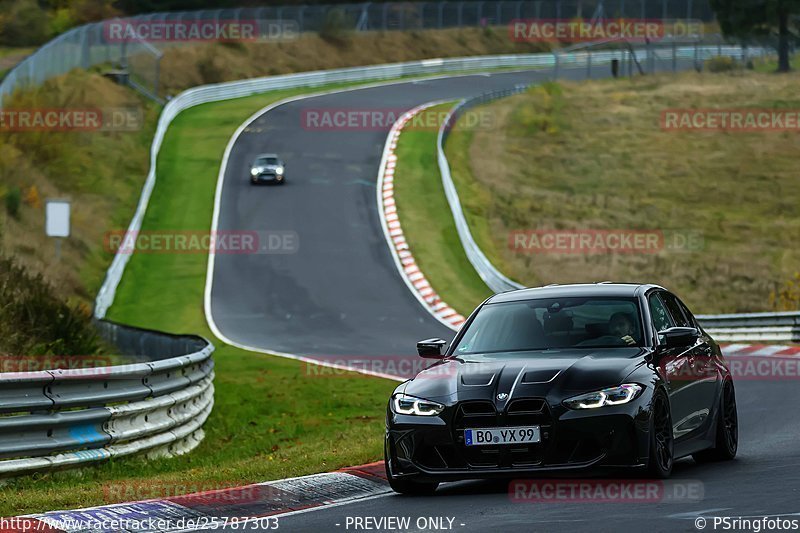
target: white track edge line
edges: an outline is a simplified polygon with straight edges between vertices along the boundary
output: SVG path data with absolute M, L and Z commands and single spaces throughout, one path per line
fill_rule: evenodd
M 448 78 L 460 78 L 481 75 L 481 73 L 472 73 L 452 76 L 444 75 L 386 82 L 379 82 L 362 86 L 324 91 L 309 94 L 292 96 L 269 104 L 254 113 L 241 124 L 230 138 L 223 155 L 216 185 L 211 227 L 211 233 L 215 232 L 218 225 L 222 191 L 229 158 L 236 141 L 246 128 L 261 116 L 280 106 L 297 101 L 328 95 L 396 85 L 410 84 L 421 81 L 429 81 Z M 204 297 L 204 312 L 207 324 L 214 335 L 226 344 L 249 351 L 291 359 L 324 366 L 403 382 L 405 378 L 323 361 L 300 355 L 247 345 L 234 341 L 223 334 L 216 324 L 211 311 L 211 293 L 213 286 L 213 278 L 215 254 L 209 252 L 208 256 Z M 387 149 L 391 135 L 391 130 L 385 145 L 380 167 L 379 178 L 380 182 L 376 188 L 378 192 L 377 196 L 379 200 L 387 154 Z M 390 249 L 392 248 L 383 216 L 383 210 L 379 209 L 382 227 Z M 532 69 L 521 69 L 509 72 L 497 72 L 501 74 L 525 72 Z M 401 269 L 399 261 L 392 249 L 396 266 Z M 433 315 L 438 320 L 453 330 L 452 326 Z M 419 303 L 430 313 L 424 302 Z M 419 297 L 413 289 L 412 292 L 419 301 Z M 485 73 L 491 76 L 496 73 Z

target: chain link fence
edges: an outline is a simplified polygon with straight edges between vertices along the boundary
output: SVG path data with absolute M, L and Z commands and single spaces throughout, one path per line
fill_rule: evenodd
M 557 19 L 619 17 L 627 18 L 713 20 L 713 14 L 708 0 L 552 0 L 474 1 L 396 2 L 324 5 L 302 5 L 247 8 L 236 8 L 148 14 L 122 19 L 133 24 L 189 24 L 200 21 L 221 22 L 254 21 L 261 39 L 281 38 L 273 35 L 272 29 L 288 27 L 296 33 L 330 30 L 332 25 L 350 31 L 382 31 L 507 25 L 514 19 Z M 41 84 L 47 80 L 76 68 L 87 69 L 101 64 L 126 69 L 132 86 L 158 100 L 159 90 L 160 61 L 164 47 L 175 43 L 149 41 L 139 38 L 117 40 L 110 37 L 108 30 L 110 21 L 102 21 L 72 29 L 46 44 L 11 70 L 0 84 L 0 102 L 14 91 Z

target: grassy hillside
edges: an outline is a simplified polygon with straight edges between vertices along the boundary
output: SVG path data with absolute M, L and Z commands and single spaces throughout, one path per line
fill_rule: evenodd
M 274 43 L 218 43 L 168 48 L 161 62 L 161 88 L 168 94 L 174 94 L 190 86 L 252 77 L 433 58 L 512 53 L 532 53 L 549 49 L 547 44 L 511 42 L 505 27 L 379 32 L 344 32 L 336 38 L 325 38 L 313 33 L 305 34 L 294 40 Z
M 4 205 L 0 210 L 0 244 L 5 255 L 14 257 L 18 264 L 44 276 L 54 287 L 57 295 L 81 303 L 88 311 L 112 255 L 104 249 L 104 233 L 113 228 L 124 227 L 131 217 L 148 169 L 149 148 L 159 109 L 129 89 L 117 85 L 97 74 L 76 71 L 68 75 L 53 79 L 33 91 L 16 94 L 5 102 L 5 110 L 30 110 L 59 108 L 115 110 L 128 109 L 138 117 L 139 123 L 128 131 L 14 131 L 0 127 L 0 192 Z M 60 260 L 56 259 L 55 241 L 44 234 L 44 203 L 49 198 L 64 198 L 71 201 L 71 236 L 63 240 Z
M 768 310 L 797 304 L 773 301 L 800 269 L 800 184 L 797 174 L 800 139 L 796 132 L 733 132 L 663 131 L 660 125 L 661 110 L 672 108 L 761 108 L 798 109 L 800 98 L 796 90 L 800 76 L 735 72 L 720 74 L 689 74 L 542 86 L 483 108 L 494 115 L 496 128 L 482 129 L 457 128 L 446 149 L 475 238 L 497 266 L 513 278 L 530 285 L 602 280 L 647 281 L 662 284 L 678 292 L 699 312 L 736 312 Z M 656 254 L 525 253 L 508 242 L 515 230 L 651 230 L 663 233 L 666 245 Z M 681 246 L 680 237 L 694 235 L 693 245 Z

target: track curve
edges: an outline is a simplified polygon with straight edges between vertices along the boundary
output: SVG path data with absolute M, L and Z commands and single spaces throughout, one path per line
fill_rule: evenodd
M 411 294 L 397 271 L 380 225 L 376 195 L 376 180 L 384 142 L 390 125 L 370 131 L 345 130 L 335 131 L 305 129 L 302 115 L 309 109 L 375 110 L 382 109 L 404 110 L 435 99 L 454 99 L 547 78 L 544 71 L 531 71 L 422 80 L 327 94 L 286 103 L 261 115 L 242 132 L 231 149 L 219 200 L 218 231 L 292 231 L 298 235 L 299 249 L 292 254 L 218 254 L 215 258 L 209 310 L 217 329 L 228 339 L 245 346 L 317 358 L 360 356 L 414 356 L 414 339 L 428 337 L 452 338 L 453 331 L 436 320 Z M 261 152 L 278 152 L 287 164 L 287 182 L 284 186 L 252 187 L 247 180 L 248 163 Z
M 550 70 L 530 70 L 433 78 L 352 89 L 297 99 L 272 107 L 257 117 L 234 139 L 218 190 L 216 231 L 289 231 L 297 234 L 300 249 L 290 254 L 215 254 L 209 269 L 206 314 L 213 331 L 227 342 L 259 351 L 339 362 L 362 357 L 415 357 L 415 340 L 430 337 L 452 338 L 454 332 L 434 318 L 409 291 L 395 265 L 380 225 L 375 187 L 383 148 L 391 123 L 374 130 L 326 130 L 305 128 L 302 115 L 309 110 L 406 110 L 434 100 L 453 100 L 549 79 Z M 287 165 L 286 185 L 254 188 L 248 181 L 249 164 L 258 153 L 278 152 Z M 561 69 L 560 78 L 585 79 L 586 67 Z M 610 76 L 609 66 L 600 64 L 592 68 L 593 79 Z M 678 68 L 689 69 L 693 62 L 681 59 Z

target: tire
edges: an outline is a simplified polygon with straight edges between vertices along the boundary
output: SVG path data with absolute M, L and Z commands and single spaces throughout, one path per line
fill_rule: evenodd
M 650 447 L 648 465 L 648 473 L 656 479 L 665 479 L 670 477 L 674 463 L 674 440 L 672 426 L 671 412 L 667 395 L 662 391 L 657 391 L 654 396 L 650 426 Z
M 434 494 L 439 484 L 438 482 L 424 483 L 401 479 L 394 478 L 389 470 L 389 465 L 388 457 L 385 452 L 385 458 L 384 462 L 387 479 L 392 490 L 402 495 L 419 496 L 428 496 Z
M 712 448 L 693 454 L 693 459 L 699 463 L 731 460 L 735 458 L 738 448 L 738 414 L 736 405 L 735 390 L 732 380 L 728 379 L 724 382 L 720 403 L 719 415 L 717 418 L 715 444 Z

